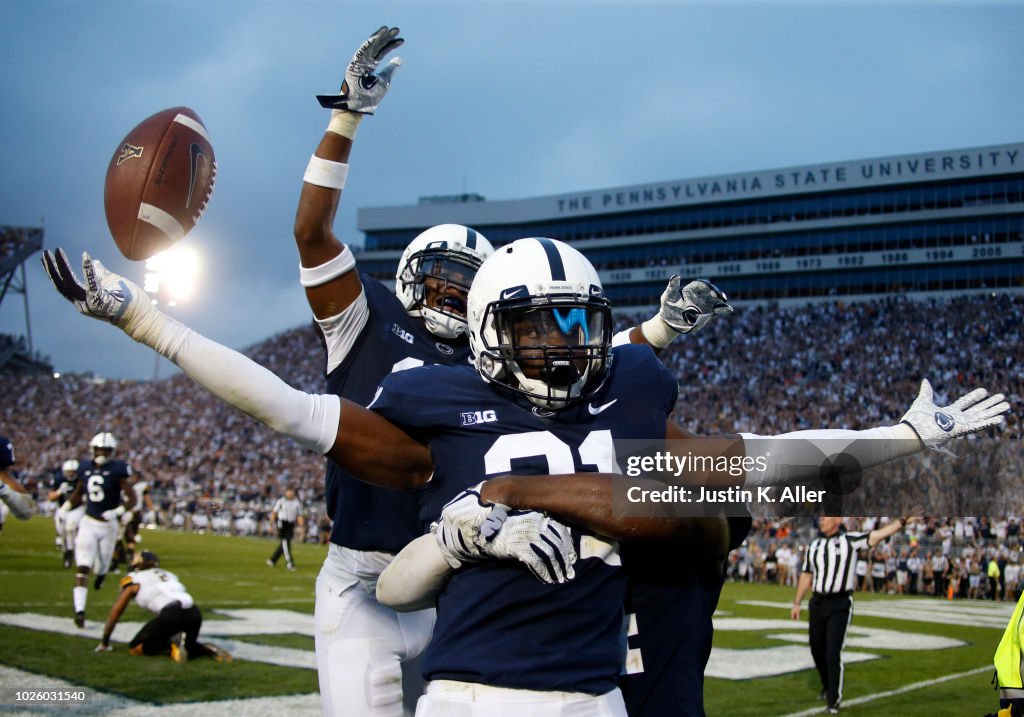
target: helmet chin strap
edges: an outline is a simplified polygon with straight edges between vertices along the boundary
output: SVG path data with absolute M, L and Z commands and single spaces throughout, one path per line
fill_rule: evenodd
M 453 339 L 465 333 L 467 328 L 466 321 L 422 305 L 417 312 L 423 320 L 426 327 L 432 334 L 444 339 Z M 409 312 L 411 316 L 414 312 Z
M 109 455 L 101 454 L 94 456 L 93 460 L 94 464 L 98 466 L 103 466 L 109 459 Z
M 546 367 L 541 371 L 551 373 L 572 370 L 578 379 L 566 385 L 550 385 L 543 378 L 533 379 L 527 378 L 517 362 L 509 361 L 510 369 L 524 391 L 527 399 L 535 405 L 545 409 L 558 410 L 566 407 L 572 399 L 577 397 L 586 381 L 589 371 L 589 367 L 581 374 L 575 366 L 559 367 L 552 369 Z

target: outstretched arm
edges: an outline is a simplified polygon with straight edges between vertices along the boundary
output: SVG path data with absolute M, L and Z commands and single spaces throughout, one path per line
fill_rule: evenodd
M 34 511 L 34 502 L 33 498 L 18 481 L 13 478 L 6 469 L 0 469 L 0 498 L 9 508 L 16 518 L 24 520 L 28 519 Z
M 358 49 L 347 67 L 339 95 L 319 97 L 322 106 L 334 108 L 328 126 L 306 169 L 295 221 L 294 234 L 300 258 L 300 279 L 315 317 L 321 319 L 336 317 L 356 301 L 362 290 L 351 251 L 335 235 L 332 227 L 348 172 L 348 161 L 356 131 L 363 116 L 374 112 L 390 86 L 391 76 L 401 61 L 396 57 L 378 71 L 377 67 L 386 55 L 401 46 L 404 40 L 398 36 L 398 28 L 381 27 Z
M 844 467 L 851 471 L 866 469 L 899 458 L 909 456 L 927 448 L 949 453 L 947 444 L 952 440 L 1001 424 L 1010 407 L 1003 394 L 990 395 L 985 388 L 975 389 L 947 406 L 936 405 L 931 384 L 925 379 L 921 384 L 918 396 L 897 425 L 863 430 L 826 429 L 798 431 L 771 437 L 742 433 L 745 454 L 752 459 L 763 458 L 763 468 L 747 472 L 745 486 L 774 485 L 799 482 L 816 476 L 822 467 Z
M 86 285 L 80 284 L 62 250 L 55 256 L 44 250 L 43 265 L 56 288 L 85 315 L 115 324 L 136 341 L 150 347 L 179 366 L 184 373 L 219 398 L 307 448 L 331 458 L 364 481 L 386 487 L 407 488 L 425 483 L 433 470 L 429 450 L 382 417 L 354 403 L 329 395 L 313 395 L 293 388 L 271 372 L 246 357 L 199 334 L 157 310 L 142 289 L 126 279 L 108 271 L 98 262 L 84 254 L 83 267 Z
M 884 540 L 898 532 L 903 527 L 914 520 L 913 518 L 901 518 L 892 521 L 886 525 L 871 531 L 868 536 L 868 545 L 873 548 Z

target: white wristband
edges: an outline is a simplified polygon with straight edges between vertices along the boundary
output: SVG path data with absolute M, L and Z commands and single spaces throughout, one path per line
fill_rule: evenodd
M 644 336 L 649 343 L 656 348 L 663 349 L 673 342 L 679 336 L 679 332 L 669 326 L 661 317 L 659 313 L 641 324 L 641 329 Z
M 303 176 L 304 181 L 314 185 L 332 189 L 340 190 L 344 188 L 348 174 L 349 164 L 336 162 L 312 155 Z
M 350 112 L 339 110 L 334 110 L 328 125 L 326 131 L 338 134 L 351 140 L 355 137 L 358 127 L 363 115 L 358 113 Z
M 356 264 L 354 256 L 348 246 L 344 246 L 340 254 L 320 265 L 315 267 L 304 267 L 300 265 L 300 284 L 307 289 L 324 284 L 354 268 Z

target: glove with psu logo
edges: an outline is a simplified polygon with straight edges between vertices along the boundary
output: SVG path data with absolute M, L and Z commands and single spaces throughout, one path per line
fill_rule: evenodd
M 948 406 L 942 407 L 936 405 L 932 387 L 928 380 L 923 379 L 918 396 L 900 421 L 912 427 L 925 447 L 952 454 L 946 446 L 950 440 L 1003 423 L 1003 414 L 1009 411 L 1010 406 L 1002 393 L 990 396 L 986 389 L 978 388 L 960 398 Z

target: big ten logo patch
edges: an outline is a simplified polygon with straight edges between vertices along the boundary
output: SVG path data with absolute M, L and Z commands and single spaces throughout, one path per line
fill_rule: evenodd
M 497 421 L 496 410 L 481 410 L 483 411 L 461 412 L 462 426 L 469 426 L 487 423 L 492 423 Z

